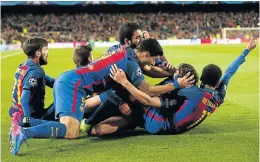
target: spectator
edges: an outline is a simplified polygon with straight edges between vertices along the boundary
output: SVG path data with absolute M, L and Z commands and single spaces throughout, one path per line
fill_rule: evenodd
M 202 38 L 221 37 L 221 29 L 225 27 L 257 27 L 259 13 L 253 12 L 222 12 L 204 13 L 200 12 L 174 13 L 150 13 L 146 14 L 130 13 L 106 14 L 101 13 L 99 14 L 88 14 L 84 13 L 80 14 L 61 14 L 57 15 L 53 14 L 37 15 L 28 14 L 22 15 L 12 15 L 2 14 L 1 27 L 2 39 L 9 43 L 18 43 L 23 41 L 28 36 L 43 36 L 48 40 L 52 42 L 92 41 L 110 41 L 118 38 L 118 29 L 123 22 L 130 21 L 136 21 L 141 25 L 142 29 L 149 31 L 150 35 L 158 39 L 182 39 L 186 38 L 189 39 L 194 37 L 195 34 L 197 38 Z M 245 34 L 243 33 L 231 33 L 231 38 Z

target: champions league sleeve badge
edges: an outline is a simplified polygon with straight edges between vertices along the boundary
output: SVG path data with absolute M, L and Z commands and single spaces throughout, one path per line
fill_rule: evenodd
M 29 85 L 32 87 L 36 87 L 38 84 L 37 78 L 30 78 L 29 81 Z

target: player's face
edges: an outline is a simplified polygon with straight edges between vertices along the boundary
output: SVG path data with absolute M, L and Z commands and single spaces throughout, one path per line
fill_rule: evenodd
M 141 52 L 141 53 L 137 55 L 137 57 L 138 61 L 142 64 L 145 64 L 154 65 L 156 61 L 156 59 L 157 59 L 161 56 L 150 56 L 149 52 Z
M 46 46 L 42 48 L 40 58 L 39 56 L 39 61 L 40 65 L 47 65 L 48 61 L 47 63 L 48 51 L 48 46 L 47 48 Z
M 145 58 L 146 62 L 149 62 L 151 66 L 152 65 L 155 65 L 156 61 L 157 58 L 158 60 L 159 56 L 148 56 Z
M 130 46 L 132 48 L 136 48 L 142 40 L 142 32 L 140 29 L 133 32 L 131 43 Z

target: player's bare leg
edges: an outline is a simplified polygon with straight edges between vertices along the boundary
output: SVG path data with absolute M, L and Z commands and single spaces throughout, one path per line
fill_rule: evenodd
M 79 136 L 80 124 L 78 120 L 72 117 L 68 116 L 65 116 L 60 118 L 60 123 L 63 123 L 66 127 L 66 133 L 65 138 L 68 139 L 74 139 L 78 137 Z
M 130 124 L 130 120 L 127 119 L 123 117 L 119 116 L 113 116 L 115 117 L 111 117 L 101 122 L 92 128 L 91 133 L 91 135 L 99 135 L 99 136 L 111 134 L 117 132 L 119 130 L 124 128 Z

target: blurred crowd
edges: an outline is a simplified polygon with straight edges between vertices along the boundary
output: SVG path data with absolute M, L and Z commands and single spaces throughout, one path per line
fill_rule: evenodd
M 257 12 L 252 11 L 250 12 L 222 12 L 204 13 L 198 12 L 176 13 L 137 13 L 99 14 L 88 14 L 84 13 L 80 14 L 53 14 L 37 15 L 33 14 L 13 15 L 2 14 L 1 23 L 1 39 L 8 43 L 20 43 L 28 36 L 42 36 L 46 38 L 51 42 L 61 42 L 84 41 L 115 41 L 118 37 L 118 30 L 121 24 L 127 21 L 137 21 L 141 26 L 143 30 L 147 30 L 151 36 L 160 39 L 169 39 L 212 38 L 221 37 L 221 29 L 225 27 L 241 28 L 244 27 L 258 27 L 259 15 Z M 236 37 L 236 33 L 234 33 L 233 37 Z

